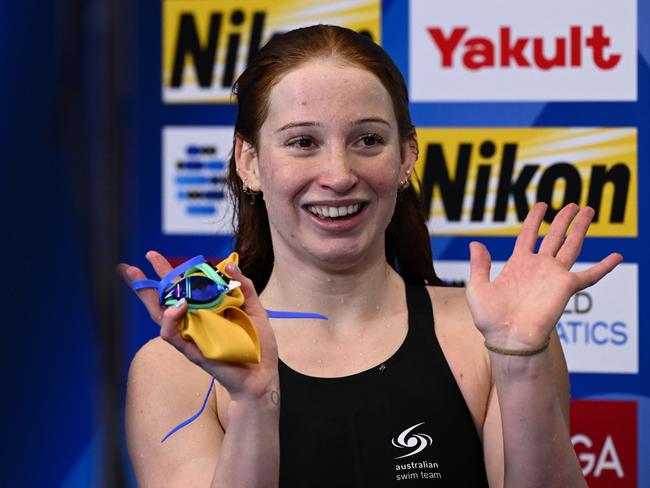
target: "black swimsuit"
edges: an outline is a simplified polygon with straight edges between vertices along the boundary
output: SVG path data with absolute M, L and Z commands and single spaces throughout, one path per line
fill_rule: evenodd
M 468 408 L 441 350 L 434 331 L 432 310 L 428 293 L 423 286 L 407 285 L 408 333 L 403 343 L 395 354 L 379 366 L 350 376 L 335 378 L 316 378 L 297 373 L 280 360 L 279 367 L 282 396 L 280 427 L 281 462 L 280 467 L 280 487 L 330 488 L 357 487 L 405 487 L 433 486 L 478 487 L 487 486 L 482 447 Z

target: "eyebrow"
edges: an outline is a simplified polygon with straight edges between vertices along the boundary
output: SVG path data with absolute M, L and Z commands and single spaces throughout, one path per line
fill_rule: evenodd
M 279 133 L 292 128 L 299 127 L 322 127 L 321 123 L 310 121 L 298 121 L 296 122 L 291 122 L 284 125 L 275 131 L 275 133 Z M 355 121 L 350 124 L 352 127 L 362 125 L 368 123 L 378 123 L 391 127 L 390 123 L 384 119 L 379 117 L 368 117 L 370 118 L 365 118 Z
M 296 127 L 318 127 L 322 126 L 322 124 L 315 122 L 303 121 L 299 121 L 297 122 L 291 122 L 287 124 L 286 124 L 275 131 L 275 133 L 277 133 Z
M 368 123 L 378 123 L 388 126 L 386 127 L 391 127 L 390 123 L 384 119 L 380 117 L 371 117 L 362 119 L 356 121 L 351 124 L 352 126 L 356 126 Z

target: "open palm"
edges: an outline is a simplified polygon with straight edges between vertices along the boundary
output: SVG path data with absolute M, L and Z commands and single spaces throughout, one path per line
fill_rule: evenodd
M 594 215 L 594 210 L 588 207 L 580 209 L 574 204 L 569 204 L 557 213 L 537 253 L 535 248 L 540 226 L 547 207 L 545 203 L 538 203 L 530 211 L 523 224 L 515 244 L 512 256 L 507 261 L 502 271 L 493 282 L 489 280 L 490 256 L 485 246 L 477 242 L 471 243 L 471 275 L 467 290 L 468 301 L 475 324 L 490 344 L 504 348 L 534 348 L 544 343 L 555 326 L 571 296 L 577 292 L 596 283 L 622 261 L 622 256 L 614 252 L 587 270 L 576 272 L 569 271 L 578 257 L 588 228 Z M 565 239 L 566 232 L 572 221 L 574 227 Z

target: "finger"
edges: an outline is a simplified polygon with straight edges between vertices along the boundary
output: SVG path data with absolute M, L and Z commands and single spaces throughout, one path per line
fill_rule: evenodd
M 251 315 L 253 315 L 266 318 L 266 312 L 262 306 L 252 281 L 243 274 L 238 266 L 235 262 L 229 262 L 226 267 L 226 271 L 230 277 L 241 283 L 241 290 L 244 296 L 246 311 Z
M 165 309 L 160 304 L 157 290 L 150 288 L 143 288 L 134 292 L 145 306 L 150 316 L 156 323 L 160 324 Z M 118 265 L 118 270 L 122 277 L 129 287 L 135 281 L 147 279 L 146 275 L 138 268 L 127 264 L 122 263 Z
M 181 328 L 181 324 L 187 312 L 188 306 L 185 299 L 181 299 L 175 306 L 170 307 L 165 310 L 161 322 L 160 336 L 187 357 L 188 359 L 196 364 L 200 364 L 205 359 L 196 345 L 193 341 L 184 339 L 180 332 Z
M 572 229 L 557 253 L 556 258 L 563 263 L 566 268 L 570 269 L 577 259 L 581 251 L 585 236 L 595 213 L 593 209 L 589 207 L 585 207 L 579 211 L 573 222 Z
M 475 286 L 484 283 L 489 282 L 491 263 L 491 257 L 486 247 L 481 243 L 474 241 L 470 243 L 470 275 L 469 286 Z
M 598 263 L 586 270 L 574 273 L 578 281 L 578 291 L 593 285 L 599 281 L 619 264 L 623 261 L 623 256 L 618 253 L 612 253 Z
M 547 208 L 546 204 L 542 202 L 538 202 L 530 210 L 523 223 L 515 243 L 514 250 L 516 252 L 533 252 L 539 233 L 539 229 Z
M 173 268 L 167 259 L 159 253 L 155 251 L 148 251 L 145 256 L 146 258 L 151 264 L 160 279 L 168 274 Z
M 562 208 L 557 214 L 553 220 L 550 227 L 539 248 L 539 253 L 551 256 L 555 256 L 563 244 L 568 227 L 580 210 L 578 206 L 574 203 L 570 203 Z

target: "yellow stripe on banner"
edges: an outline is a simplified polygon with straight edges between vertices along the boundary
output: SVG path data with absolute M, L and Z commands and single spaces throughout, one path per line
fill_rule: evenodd
M 170 103 L 189 102 L 209 103 L 229 102 L 232 83 L 246 67 L 251 51 L 255 52 L 275 34 L 318 23 L 339 25 L 369 34 L 375 42 L 381 43 L 381 4 L 379 0 L 337 0 L 325 2 L 318 0 L 291 0 L 273 3 L 262 0 L 237 1 L 217 0 L 163 0 L 163 37 L 162 68 L 163 100 Z
M 637 129 L 631 128 L 418 128 L 420 156 L 416 165 L 416 172 L 421 182 L 425 200 L 429 203 L 429 227 L 431 234 L 452 235 L 482 235 L 511 236 L 516 235 L 527 210 L 535 201 L 546 201 L 551 207 L 549 218 L 566 203 L 574 201 L 582 206 L 591 205 L 598 212 L 589 232 L 590 236 L 634 237 L 638 236 Z M 544 222 L 541 231 L 546 232 L 549 222 Z

